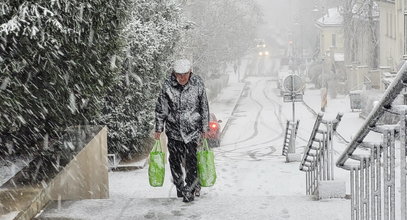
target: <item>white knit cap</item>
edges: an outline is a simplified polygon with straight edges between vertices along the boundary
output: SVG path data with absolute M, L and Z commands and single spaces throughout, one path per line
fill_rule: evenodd
M 180 60 L 176 60 L 174 63 L 173 69 L 175 73 L 182 74 L 188 73 L 191 69 L 191 64 L 189 60 L 185 59 L 178 59 Z

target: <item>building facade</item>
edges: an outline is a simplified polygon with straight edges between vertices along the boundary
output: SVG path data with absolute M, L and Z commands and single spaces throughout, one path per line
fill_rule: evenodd
M 330 56 L 331 50 L 333 50 L 337 53 L 343 53 L 344 47 L 343 19 L 342 14 L 341 16 L 339 7 L 337 7 L 328 9 L 326 14 L 322 17 L 317 20 L 316 25 L 319 31 L 320 50 L 319 53 L 320 57 L 326 56 Z
M 382 76 L 381 79 L 382 82 L 381 87 L 382 91 L 390 84 L 396 73 L 400 67 L 400 65 L 403 61 L 403 56 L 405 53 L 405 31 L 404 12 L 406 9 L 406 2 L 403 0 L 381 0 L 377 1 L 380 11 L 380 33 L 379 37 L 380 41 L 379 45 L 380 49 L 380 57 L 379 64 Z

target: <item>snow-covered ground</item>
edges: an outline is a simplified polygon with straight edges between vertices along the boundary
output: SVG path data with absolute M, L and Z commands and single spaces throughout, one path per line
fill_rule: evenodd
M 1 176 L 0 182 L 0 186 L 4 184 L 6 182 L 23 168 L 29 164 L 31 160 L 30 158 L 16 156 L 12 158 L 7 158 L 7 160 L 3 159 L 0 159 L 0 178 Z
M 65 202 L 59 207 L 55 204 L 47 209 L 41 216 L 42 219 L 50 219 L 58 217 L 94 219 L 251 219 L 311 219 L 315 220 L 336 219 L 350 219 L 350 200 L 342 199 L 334 199 L 315 201 L 305 195 L 305 174 L 299 170 L 299 162 L 287 163 L 281 153 L 283 141 L 285 121 L 291 118 L 291 103 L 282 103 L 282 98 L 277 95 L 276 84 L 272 77 L 264 76 L 252 76 L 245 79 L 249 90 L 246 96 L 240 97 L 233 94 L 240 94 L 237 88 L 243 88 L 236 78 L 231 78 L 230 86 L 225 88 L 217 99 L 211 103 L 211 110 L 228 125 L 225 130 L 220 148 L 214 148 L 218 178 L 215 186 L 202 189 L 202 195 L 193 202 L 185 205 L 181 199 L 176 199 L 176 192 L 171 181 L 168 163 L 166 169 L 166 176 L 164 186 L 155 188 L 149 186 L 147 168 L 123 172 L 109 172 L 110 200 L 88 200 L 72 202 Z M 342 121 L 338 129 L 345 138 L 349 138 L 359 127 L 363 121 L 359 119 L 357 113 L 350 113 L 347 96 L 341 96 L 336 99 L 329 101 L 326 116 L 336 115 L 337 110 L 345 113 Z M 308 140 L 315 118 L 303 104 L 296 103 L 297 118 L 301 120 L 297 142 L 297 151 L 302 152 L 303 148 Z M 307 90 L 305 94 L 305 101 L 314 109 L 319 109 L 319 90 Z M 335 169 L 337 179 L 349 182 L 349 174 L 339 169 Z M 347 145 L 335 141 L 336 158 Z M 270 72 L 277 67 L 273 64 L 269 64 Z M 235 107 L 232 103 L 238 103 Z
M 14 211 L 9 213 L 8 213 L 4 215 L 0 215 L 0 220 L 12 220 L 17 216 L 19 212 L 18 211 Z

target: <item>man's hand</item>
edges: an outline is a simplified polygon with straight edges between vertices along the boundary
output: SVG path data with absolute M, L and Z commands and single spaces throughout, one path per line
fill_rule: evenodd
M 202 134 L 202 138 L 205 139 L 207 139 L 209 137 L 209 133 L 207 132 L 203 132 Z
M 161 139 L 160 138 L 161 132 L 155 132 L 154 134 L 154 138 L 157 140 Z

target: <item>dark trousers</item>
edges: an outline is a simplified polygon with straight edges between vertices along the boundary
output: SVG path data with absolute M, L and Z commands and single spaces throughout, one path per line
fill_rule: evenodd
M 197 148 L 197 144 L 194 140 L 186 144 L 184 142 L 171 139 L 168 139 L 169 161 L 172 175 L 173 179 L 175 185 L 180 191 L 184 186 L 186 190 L 193 192 L 198 184 L 197 177 L 197 160 L 196 156 Z M 185 170 L 186 174 L 185 181 L 184 185 L 184 179 L 182 169 L 183 163 L 185 159 Z

